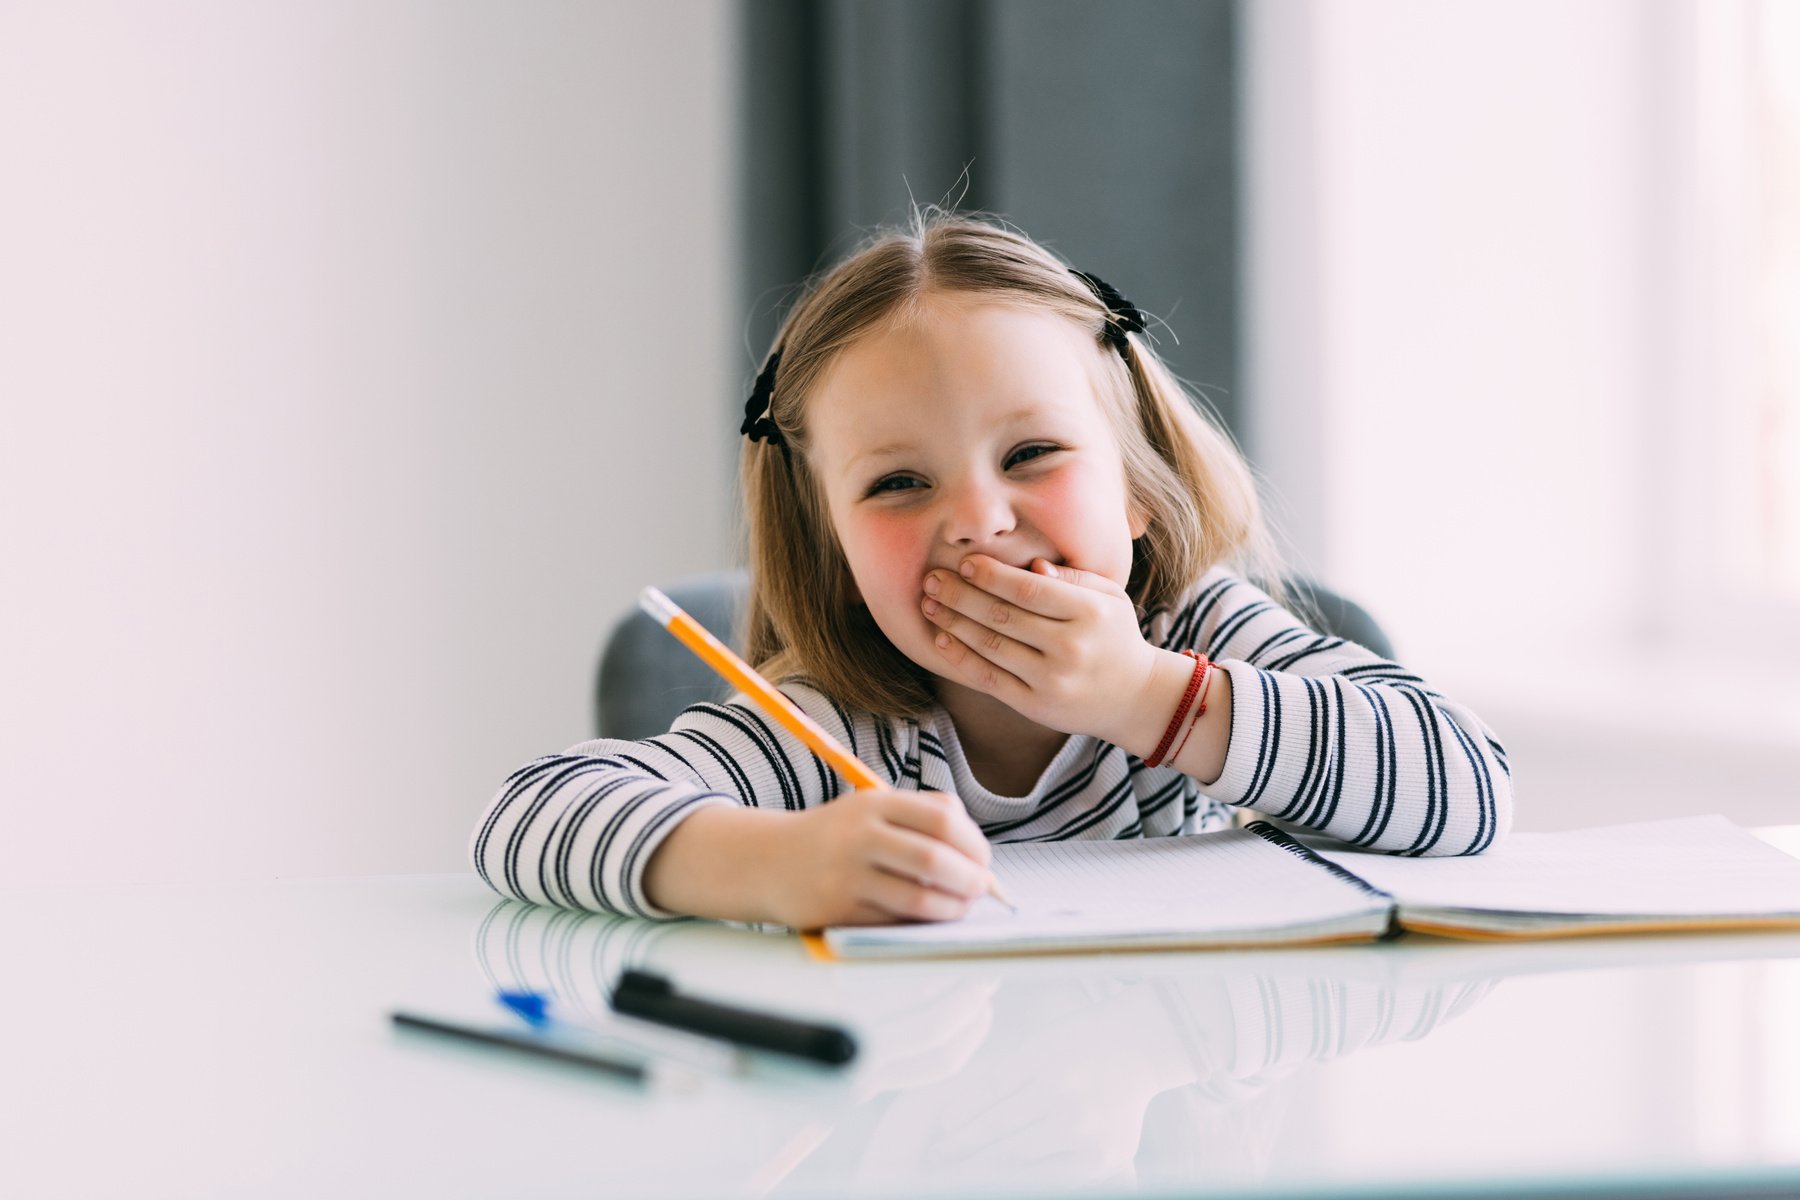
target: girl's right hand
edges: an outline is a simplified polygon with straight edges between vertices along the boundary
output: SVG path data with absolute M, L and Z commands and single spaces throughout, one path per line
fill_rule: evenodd
M 826 804 L 793 815 L 790 827 L 783 832 L 769 904 L 778 922 L 800 930 L 836 925 L 952 920 L 962 917 L 988 887 L 991 847 L 958 798 L 937 792 L 907 792 L 873 789 L 848 792 Z

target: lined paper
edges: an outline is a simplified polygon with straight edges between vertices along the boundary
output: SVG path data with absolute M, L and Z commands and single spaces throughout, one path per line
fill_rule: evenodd
M 1327 848 L 1312 842 L 1317 853 L 1395 896 L 1405 917 L 1432 911 L 1445 914 L 1488 913 L 1495 917 L 1537 915 L 1574 918 L 1598 923 L 1651 918 L 1800 918 L 1800 862 L 1719 816 L 1701 816 L 1553 833 L 1514 833 L 1481 856 L 1414 859 Z
M 1116 841 L 1072 841 L 995 845 L 991 868 L 1020 908 L 1016 915 L 989 897 L 978 902 L 965 919 L 954 922 L 874 927 L 840 927 L 826 930 L 825 943 L 839 955 L 1021 952 L 1060 949 L 1293 943 L 1334 937 L 1373 936 L 1385 930 L 1391 905 L 1247 831 L 1236 829 L 1196 835 Z

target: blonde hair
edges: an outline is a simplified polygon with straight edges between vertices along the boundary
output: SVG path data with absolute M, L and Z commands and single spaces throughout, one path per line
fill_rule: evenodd
M 891 644 L 855 596 L 852 576 L 832 524 L 823 491 L 808 462 L 805 414 L 809 398 L 835 356 L 868 333 L 915 312 L 930 293 L 963 293 L 1068 317 L 1100 339 L 1108 310 L 1081 278 L 1037 243 L 987 219 L 930 208 L 915 211 L 910 227 L 880 231 L 815 283 L 789 312 L 773 342 L 780 354 L 768 414 L 788 445 L 745 439 L 740 476 L 748 541 L 750 587 L 744 635 L 748 659 L 774 680 L 803 678 L 843 705 L 892 716 L 920 714 L 934 702 L 933 678 Z M 1100 395 L 1120 444 L 1131 501 L 1150 523 L 1135 544 L 1127 590 L 1142 614 L 1172 606 L 1182 591 L 1214 565 L 1231 561 L 1280 595 L 1283 573 L 1260 509 L 1251 470 L 1226 433 L 1201 410 L 1141 336 L 1133 334 L 1128 355 L 1107 351 Z

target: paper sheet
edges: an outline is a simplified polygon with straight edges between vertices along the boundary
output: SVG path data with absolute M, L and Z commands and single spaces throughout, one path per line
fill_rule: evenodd
M 1071 841 L 996 845 L 992 869 L 1020 909 L 1016 915 L 992 899 L 981 900 L 961 922 L 827 930 L 826 943 L 841 953 L 883 946 L 1011 949 L 1142 943 L 1164 944 L 1280 940 L 1282 930 L 1301 936 L 1329 936 L 1346 920 L 1354 928 L 1383 926 L 1372 914 L 1385 914 L 1388 906 L 1320 868 L 1241 829 L 1186 836 L 1118 841 Z
M 1770 846 L 1720 816 L 1701 816 L 1553 833 L 1514 833 L 1483 855 L 1462 857 L 1410 858 L 1313 846 L 1319 854 L 1395 896 L 1402 908 L 1472 909 L 1522 913 L 1586 914 L 1593 916 L 1685 916 L 1704 917 L 1800 915 L 1800 861 Z

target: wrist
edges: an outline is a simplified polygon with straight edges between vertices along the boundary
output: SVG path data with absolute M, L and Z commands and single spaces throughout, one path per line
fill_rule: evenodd
M 1159 745 L 1194 675 L 1195 660 L 1179 652 L 1153 647 L 1153 658 L 1143 686 L 1124 704 L 1117 707 L 1118 720 L 1110 735 L 1101 736 L 1139 759 L 1148 760 Z
M 1194 715 L 1192 731 L 1184 740 L 1177 755 L 1164 764 L 1194 778 L 1203 785 L 1215 783 L 1223 773 L 1229 750 L 1232 727 L 1232 685 L 1229 673 L 1215 663 L 1208 685 L 1205 712 Z
M 643 873 L 643 888 L 646 898 L 658 908 L 686 915 L 751 923 L 775 921 L 771 881 L 781 873 L 774 869 L 782 828 L 795 814 L 738 806 L 712 805 L 697 810 L 685 817 L 654 851 Z

